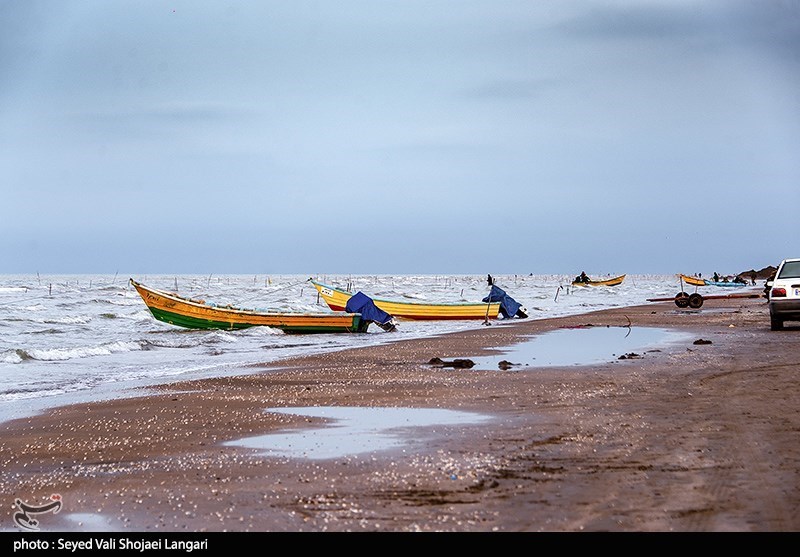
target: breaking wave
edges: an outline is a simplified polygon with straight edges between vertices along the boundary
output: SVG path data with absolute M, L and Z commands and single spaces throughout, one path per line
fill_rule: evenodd
M 15 350 L 10 352 L 17 353 L 18 361 L 10 360 L 3 360 L 9 363 L 19 363 L 25 360 L 54 361 L 62 361 L 88 357 L 108 355 L 116 353 L 136 351 L 145 349 L 145 341 L 138 341 L 128 342 L 118 341 L 98 346 L 92 347 L 58 348 L 48 349 Z

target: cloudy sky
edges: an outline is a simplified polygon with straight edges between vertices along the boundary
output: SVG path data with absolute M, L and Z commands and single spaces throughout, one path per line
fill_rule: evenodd
M 562 273 L 732 273 L 800 256 L 800 3 L 796 0 L 291 0 L 0 0 L 0 273 L 334 273 L 352 274 Z

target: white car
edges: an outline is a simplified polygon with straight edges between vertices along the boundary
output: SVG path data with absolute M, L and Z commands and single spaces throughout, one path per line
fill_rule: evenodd
M 800 258 L 795 259 L 786 259 L 782 261 L 777 270 L 769 292 L 769 306 L 771 330 L 781 330 L 785 320 L 800 321 Z

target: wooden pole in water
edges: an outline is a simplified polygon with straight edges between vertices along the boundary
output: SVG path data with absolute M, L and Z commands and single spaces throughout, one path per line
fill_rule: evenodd
M 487 296 L 488 299 L 485 317 L 484 325 L 490 325 L 489 318 L 488 318 L 490 306 L 491 306 L 491 298 L 490 296 L 491 292 L 491 288 L 490 290 L 489 296 Z M 490 281 L 489 287 L 490 286 L 491 287 L 493 281 Z

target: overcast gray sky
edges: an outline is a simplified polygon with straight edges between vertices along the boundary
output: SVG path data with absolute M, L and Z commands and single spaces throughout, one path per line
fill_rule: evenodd
M 732 273 L 800 256 L 800 2 L 793 0 L 519 0 L 338 0 L 334 1 L 0 0 L 0 273 L 351 273 L 355 274 L 560 273 Z

